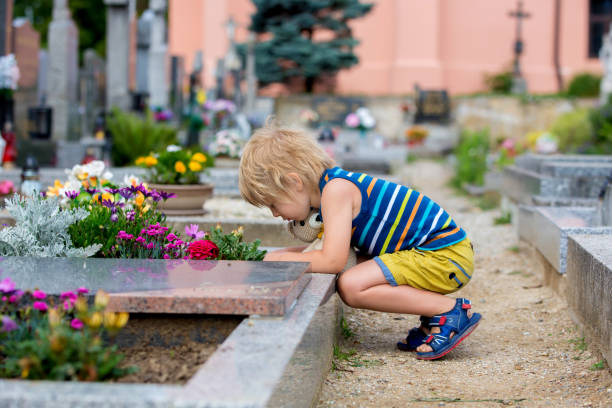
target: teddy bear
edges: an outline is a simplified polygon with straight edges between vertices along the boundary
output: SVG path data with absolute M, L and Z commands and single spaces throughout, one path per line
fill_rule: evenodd
M 311 211 L 304 221 L 290 221 L 287 226 L 289 232 L 296 238 L 307 243 L 311 243 L 301 252 L 308 252 L 314 250 L 318 250 L 322 249 L 323 239 L 323 225 L 320 214 L 317 209 L 311 209 Z M 347 262 L 343 270 L 344 271 L 357 264 L 356 253 L 354 249 L 350 248 Z

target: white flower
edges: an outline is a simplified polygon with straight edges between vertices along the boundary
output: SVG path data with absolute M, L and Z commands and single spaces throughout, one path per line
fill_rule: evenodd
M 127 186 L 135 186 L 139 184 L 140 184 L 140 180 L 137 176 L 133 175 L 125 175 L 123 179 L 123 184 Z
M 166 147 L 167 152 L 174 152 L 182 150 L 182 148 L 180 146 L 176 145 L 170 145 Z

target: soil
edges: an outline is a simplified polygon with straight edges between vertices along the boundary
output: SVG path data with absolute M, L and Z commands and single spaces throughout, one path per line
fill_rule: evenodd
M 242 316 L 184 315 L 132 314 L 128 324 L 120 333 L 120 337 L 116 339 L 119 349 L 124 355 L 124 359 L 121 363 L 121 367 L 135 367 L 139 369 L 134 373 L 116 380 L 124 383 L 154 383 L 183 384 L 188 381 L 215 351 L 220 344 L 226 339 L 242 320 Z
M 566 301 L 550 288 L 543 285 L 535 261 L 526 245 L 520 243 L 512 225 L 494 225 L 494 219 L 502 215 L 500 208 L 488 211 L 480 210 L 472 199 L 454 194 L 445 184 L 452 172 L 444 163 L 429 161 L 418 161 L 405 167 L 401 173 L 403 182 L 421 191 L 442 205 L 467 232 L 475 247 L 475 271 L 472 281 L 455 296 L 472 299 L 474 312 L 483 314 L 482 324 L 459 347 L 440 360 L 432 361 L 417 360 L 414 354 L 397 350 L 395 346 L 418 321 L 418 317 L 353 309 L 344 305 L 344 317 L 347 324 L 335 355 L 334 367 L 324 382 L 317 407 L 421 407 L 444 406 L 483 407 L 515 406 L 520 407 L 612 407 L 612 374 L 596 348 L 572 320 Z

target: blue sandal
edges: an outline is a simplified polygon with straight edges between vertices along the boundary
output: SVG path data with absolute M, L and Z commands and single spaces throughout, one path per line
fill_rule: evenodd
M 434 351 L 428 352 L 417 352 L 417 359 L 432 360 L 437 359 L 445 355 L 451 351 L 465 339 L 477 326 L 481 319 L 480 313 L 475 313 L 469 319 L 467 312 L 471 307 L 471 302 L 466 299 L 460 298 L 456 300 L 456 305 L 451 311 L 431 317 L 429 327 L 440 327 L 440 333 L 433 334 L 428 336 L 424 343 L 428 344 Z M 450 334 L 455 333 L 452 338 Z
M 425 341 L 428 336 L 420 327 L 413 327 L 409 332 L 405 342 L 397 342 L 397 346 L 399 350 L 404 351 L 412 352 L 416 351 L 416 348 L 421 345 Z M 421 325 L 429 328 L 429 324 L 430 318 L 425 316 L 420 316 Z

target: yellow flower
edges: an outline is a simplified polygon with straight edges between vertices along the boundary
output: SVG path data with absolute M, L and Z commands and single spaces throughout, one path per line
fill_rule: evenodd
M 155 157 L 151 156 L 147 156 L 145 159 L 145 165 L 149 167 L 151 167 L 157 164 L 158 162 L 158 161 Z
M 188 165 L 189 169 L 194 172 L 197 172 L 202 170 L 202 166 L 199 162 L 195 161 L 190 161 Z
M 47 195 L 52 196 L 58 196 L 59 194 L 59 190 L 63 188 L 63 187 L 62 183 L 58 180 L 56 179 L 54 182 L 54 186 L 49 186 L 48 188 Z
M 145 199 L 144 195 L 142 193 L 138 193 L 138 195 L 134 198 L 134 202 L 136 206 L 140 207 L 144 203 Z
M 197 152 L 192 156 L 191 160 L 196 161 L 201 163 L 205 163 L 207 160 L 206 156 L 203 154 L 199 152 Z
M 77 178 L 80 180 L 86 180 L 88 177 L 88 173 L 84 172 L 79 174 L 78 173 Z
M 115 327 L 118 329 L 124 327 L 127 323 L 129 318 L 129 314 L 125 312 L 121 312 L 119 313 L 118 313 L 116 322 L 115 323 Z
M 52 308 L 48 310 L 48 318 L 50 326 L 53 328 L 57 326 L 61 323 L 61 317 L 56 309 Z
M 109 201 L 114 202 L 114 196 L 111 194 L 107 192 L 106 192 L 101 195 L 102 200 L 106 200 Z
M 140 156 L 142 157 L 138 157 L 135 161 L 135 164 L 138 165 L 142 165 L 146 163 L 146 160 L 144 156 Z
M 76 309 L 79 313 L 83 313 L 87 312 L 88 308 L 87 302 L 83 297 L 79 297 L 76 301 L 75 303 L 75 307 Z
M 102 290 L 100 290 L 96 293 L 94 301 L 95 306 L 103 308 L 108 304 L 109 299 L 109 295 L 105 292 Z
M 89 176 L 89 181 L 92 186 L 98 185 L 97 184 L 97 177 L 93 176 L 91 176 L 90 178 Z
M 183 162 L 181 161 L 177 161 L 175 164 L 174 168 L 176 172 L 182 174 L 186 172 L 186 168 Z
M 104 327 L 108 328 L 106 329 L 111 329 L 115 328 L 117 317 L 115 313 L 111 312 L 104 312 L 103 319 L 104 323 Z
M 94 312 L 87 320 L 87 325 L 91 328 L 97 328 L 101 325 L 103 321 L 103 317 L 101 313 L 97 312 Z

